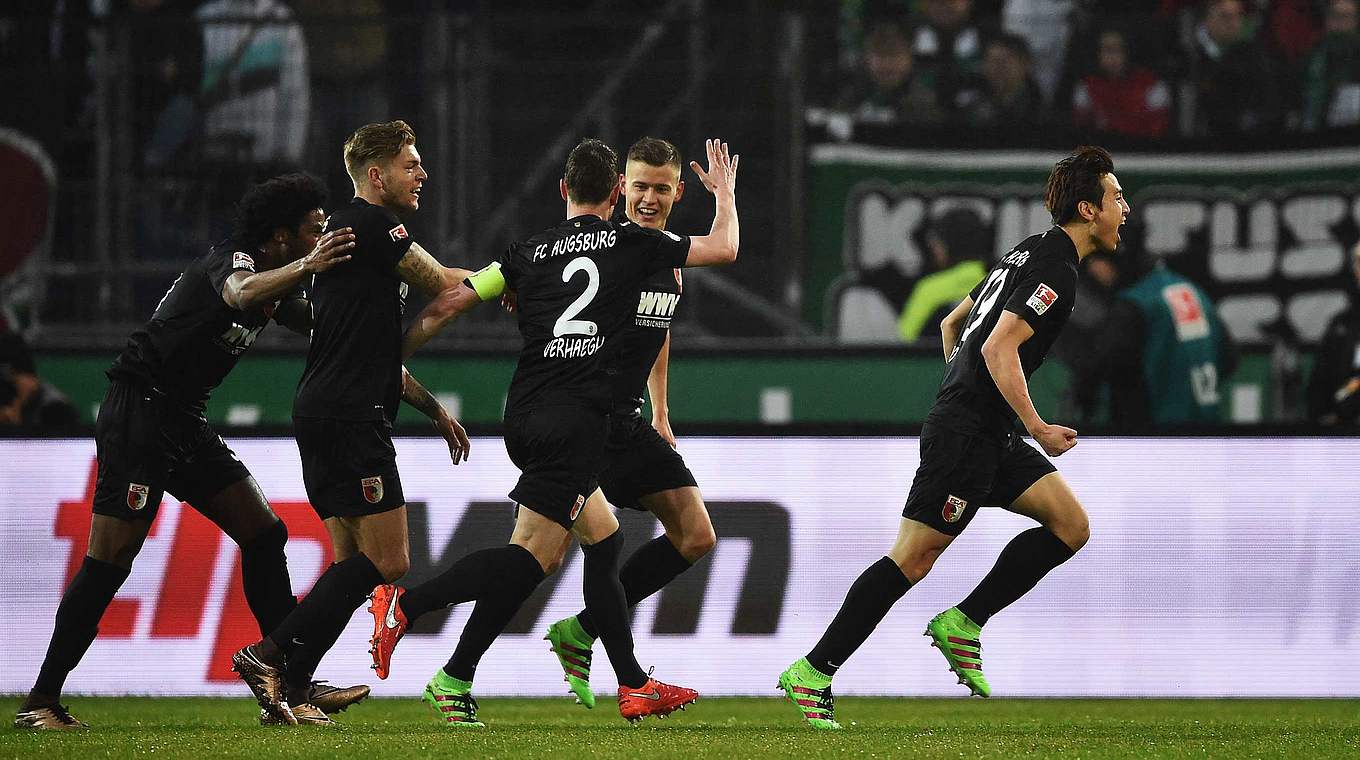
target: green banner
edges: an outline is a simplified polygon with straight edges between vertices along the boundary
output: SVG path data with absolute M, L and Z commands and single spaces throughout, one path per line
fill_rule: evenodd
M 1200 283 L 1211 295 L 1234 338 L 1243 343 L 1264 343 L 1266 326 L 1283 320 L 1308 344 L 1317 340 L 1330 317 L 1345 307 L 1345 251 L 1360 238 L 1360 149 L 1240 154 L 1115 154 L 1116 173 L 1140 222 L 1136 243 Z M 812 148 L 809 171 L 809 259 L 804 318 L 832 335 L 859 342 L 893 339 L 896 304 L 882 303 L 862 283 L 862 274 L 893 265 L 908 280 L 929 272 L 928 258 L 918 239 L 927 222 L 953 207 L 973 207 L 993 230 L 993 245 L 983 260 L 994 261 L 1022 239 L 1051 225 L 1041 197 L 1046 177 L 1061 153 L 1037 151 L 937 151 L 889 149 L 850 145 L 823 145 Z

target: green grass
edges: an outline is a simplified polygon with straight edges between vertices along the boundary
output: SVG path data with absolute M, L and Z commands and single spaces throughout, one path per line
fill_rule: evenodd
M 663 721 L 648 719 L 639 729 L 628 726 L 607 699 L 591 712 L 563 700 L 484 699 L 479 714 L 489 727 L 479 732 L 449 730 L 436 723 L 423 704 L 414 699 L 373 699 L 342 714 L 343 729 L 261 727 L 254 725 L 254 702 L 236 699 L 73 698 L 68 706 L 93 728 L 79 733 L 32 732 L 0 727 L 0 756 L 53 759 L 146 756 L 161 758 L 255 757 L 364 758 L 380 760 L 413 757 L 486 758 L 646 758 L 749 757 L 753 758 L 894 757 L 1008 758 L 1013 757 L 1131 758 L 1360 757 L 1360 700 L 947 700 L 847 698 L 838 700 L 837 715 L 847 730 L 835 734 L 815 733 L 803 725 L 791 705 L 775 699 L 709 699 Z M 5 702 L 12 716 L 18 699 Z

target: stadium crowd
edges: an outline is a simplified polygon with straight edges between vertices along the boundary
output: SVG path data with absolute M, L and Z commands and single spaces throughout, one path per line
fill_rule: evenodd
M 960 130 L 987 132 L 1007 140 L 1064 131 L 1142 141 L 1173 137 L 1225 140 L 1353 128 L 1360 124 L 1360 35 L 1356 0 L 885 0 L 847 0 L 842 4 L 840 33 L 835 45 L 839 62 L 823 78 L 808 119 L 834 139 L 896 142 L 933 131 Z

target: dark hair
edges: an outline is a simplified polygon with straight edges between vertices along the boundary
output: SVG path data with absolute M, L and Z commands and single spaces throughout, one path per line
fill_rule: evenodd
M 1063 225 L 1078 217 L 1078 205 L 1082 200 L 1101 207 L 1104 191 L 1101 180 L 1103 176 L 1114 171 L 1113 159 L 1104 148 L 1092 146 L 1083 146 L 1076 149 L 1073 154 L 1057 163 L 1048 178 L 1045 193 L 1045 206 L 1050 211 L 1054 225 Z
M 629 162 L 636 160 L 656 167 L 673 166 L 679 169 L 682 165 L 681 154 L 676 146 L 666 140 L 647 136 L 640 139 L 629 148 L 625 160 Z
M 367 124 L 357 129 L 346 141 L 344 145 L 343 154 L 346 170 L 352 180 L 357 182 L 370 162 L 395 156 L 407 145 L 415 143 L 415 134 L 409 124 L 401 119 L 388 122 Z
M 327 197 L 324 185 L 318 178 L 306 173 L 292 173 L 272 178 L 249 189 L 238 203 L 233 228 L 233 235 L 246 245 L 258 245 L 268 240 L 276 229 L 283 228 L 293 232 L 302 224 L 307 214 L 313 210 L 324 207 Z
M 617 155 L 613 149 L 599 139 L 585 138 L 572 150 L 566 162 L 564 176 L 569 198 L 573 201 L 584 204 L 597 204 L 608 200 L 612 192 L 619 182 Z

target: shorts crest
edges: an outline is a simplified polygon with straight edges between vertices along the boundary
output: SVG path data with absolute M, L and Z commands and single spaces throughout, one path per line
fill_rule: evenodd
M 134 511 L 141 511 L 147 504 L 149 496 L 149 486 L 130 482 L 127 493 L 127 506 Z
M 381 476 L 365 477 L 361 481 L 362 489 L 365 500 L 371 504 L 377 504 L 381 502 L 384 494 L 383 480 Z
M 582 510 L 585 500 L 585 496 L 579 494 L 569 514 L 569 519 L 575 521 Z
M 948 523 L 956 523 L 961 519 L 965 512 L 967 505 L 967 501 L 953 495 L 949 495 L 944 505 L 942 512 L 943 519 Z

